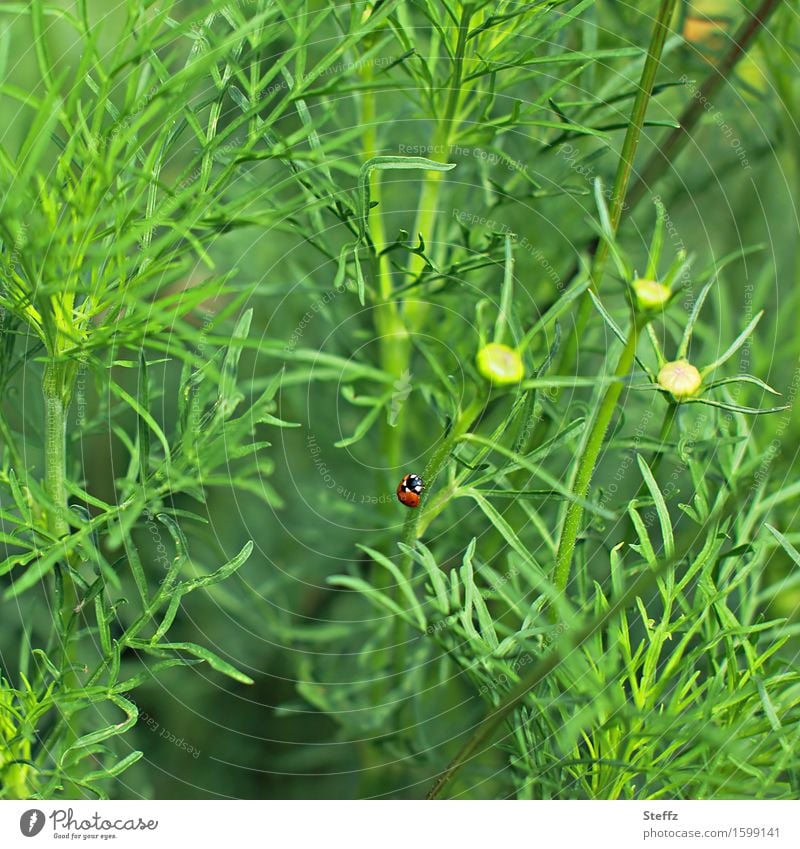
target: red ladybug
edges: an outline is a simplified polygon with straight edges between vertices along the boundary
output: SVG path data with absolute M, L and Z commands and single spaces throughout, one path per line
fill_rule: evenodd
M 420 501 L 420 496 L 425 486 L 422 478 L 415 474 L 408 474 L 403 477 L 396 490 L 399 501 L 406 506 L 412 508 L 418 508 Z

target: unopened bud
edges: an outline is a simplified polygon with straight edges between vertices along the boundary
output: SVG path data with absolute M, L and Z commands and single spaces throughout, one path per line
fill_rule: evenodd
M 476 363 L 479 373 L 494 386 L 501 386 L 519 383 L 524 377 L 524 364 L 518 351 L 506 345 L 497 343 L 491 343 L 484 346 L 477 354 Z
M 664 364 L 658 373 L 657 382 L 661 388 L 670 392 L 675 399 L 679 401 L 694 396 L 700 388 L 702 379 L 698 370 L 686 360 L 682 359 Z
M 638 278 L 632 282 L 632 287 L 636 296 L 637 306 L 642 310 L 657 310 L 663 307 L 669 300 L 672 293 L 669 287 L 663 284 L 653 280 Z

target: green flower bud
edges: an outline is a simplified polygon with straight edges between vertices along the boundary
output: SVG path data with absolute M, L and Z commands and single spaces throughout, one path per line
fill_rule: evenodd
M 519 383 L 524 377 L 524 367 L 522 358 L 517 350 L 503 344 L 491 343 L 483 347 L 477 354 L 476 363 L 479 373 L 494 386 L 503 386 Z
M 657 381 L 660 387 L 670 392 L 675 399 L 679 401 L 694 396 L 700 388 L 702 379 L 698 370 L 685 359 L 664 363 L 658 374 Z
M 636 296 L 637 305 L 640 310 L 651 311 L 661 309 L 669 300 L 672 294 L 670 288 L 662 283 L 652 280 L 638 278 L 632 282 L 632 287 Z

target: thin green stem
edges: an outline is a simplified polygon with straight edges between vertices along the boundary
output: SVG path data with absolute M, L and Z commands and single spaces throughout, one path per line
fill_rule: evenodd
M 568 506 L 558 546 L 554 579 L 555 586 L 562 592 L 567 588 L 575 546 L 582 520 L 584 509 L 581 502 L 586 496 L 604 440 L 623 387 L 623 381 L 615 381 L 608 385 L 590 428 L 589 433 L 579 460 L 573 491 L 580 500 L 572 501 Z M 621 353 L 614 373 L 615 377 L 625 377 L 630 371 L 633 365 L 640 329 L 639 322 L 634 318 L 629 336 Z
M 679 405 L 670 401 L 658 437 L 660 448 L 655 454 L 650 464 L 650 471 L 655 476 L 661 464 L 665 453 L 664 446 L 671 432 L 673 426 L 676 419 Z M 646 484 L 642 481 L 635 497 L 638 498 L 645 492 Z
M 375 328 L 379 340 L 381 365 L 385 371 L 399 381 L 407 369 L 410 355 L 409 336 L 394 299 L 390 263 L 387 255 L 380 255 L 386 243 L 381 196 L 380 170 L 374 169 L 370 175 L 370 198 L 376 203 L 368 212 L 368 227 L 372 243 L 372 274 L 377 292 L 378 301 L 375 307 Z M 362 97 L 362 121 L 364 128 L 364 156 L 366 162 L 379 154 L 377 131 L 378 124 L 375 92 L 367 88 Z M 382 425 L 386 465 L 395 470 L 401 465 L 403 428 L 395 422 L 393 427 L 385 420 Z M 369 83 L 373 77 L 372 65 L 368 62 L 362 72 L 362 78 Z
M 409 547 L 413 546 L 418 537 L 420 524 L 434 505 L 429 500 L 432 487 L 449 458 L 456 443 L 472 426 L 484 410 L 488 401 L 488 395 L 475 398 L 458 416 L 450 431 L 436 449 L 427 465 L 423 474 L 426 490 L 419 508 L 411 512 L 406 521 L 404 529 L 404 541 Z M 442 508 L 438 506 L 436 512 L 440 512 Z
M 647 111 L 666 38 L 675 9 L 678 0 L 661 0 L 640 80 L 626 132 L 614 181 L 609 208 L 612 237 L 616 235 L 625 207 L 625 199 Z M 578 342 L 582 337 L 592 311 L 592 301 L 585 295 L 581 302 L 574 327 L 561 355 L 558 373 L 563 373 L 568 364 L 574 361 Z M 598 291 L 609 254 L 609 241 L 601 239 L 593 258 L 591 270 L 590 287 L 594 293 Z
M 630 213 L 654 184 L 666 171 L 689 140 L 702 115 L 706 114 L 706 105 L 711 97 L 731 78 L 733 70 L 761 31 L 782 0 L 764 0 L 758 9 L 744 21 L 733 37 L 731 47 L 697 89 L 693 98 L 677 119 L 678 127 L 668 132 L 640 170 L 627 195 L 627 202 L 622 205 L 622 214 Z M 560 360 L 560 368 L 573 361 L 575 356 L 575 347 L 586 322 L 582 316 L 590 313 L 590 305 L 585 300 L 579 309 L 578 324 L 574 333 L 570 336 Z M 588 254 L 595 255 L 600 248 L 600 238 L 593 238 L 587 247 Z M 577 265 L 565 276 L 570 281 L 578 272 Z
M 70 527 L 67 518 L 68 494 L 66 484 L 66 418 L 75 373 L 75 369 L 69 363 L 50 361 L 45 366 L 42 381 L 45 420 L 44 425 L 44 457 L 45 463 L 44 486 L 48 501 L 46 521 L 48 530 L 53 537 L 60 539 L 69 535 Z M 63 568 L 63 588 L 59 614 L 61 625 L 61 685 L 67 691 L 77 684 L 74 662 L 70 623 L 73 621 L 77 602 L 77 592 L 68 568 Z M 64 751 L 77 736 L 68 717 L 63 715 L 64 736 L 61 741 Z M 69 555 L 65 546 L 64 555 L 65 567 Z
M 65 386 L 66 370 L 63 364 L 51 362 L 45 366 L 42 384 L 45 418 L 45 472 L 44 487 L 50 503 L 47 513 L 47 528 L 54 537 L 60 538 L 69 533 L 69 524 L 66 518 L 67 500 L 66 477 L 66 415 L 68 403 L 68 394 Z
M 687 143 L 695 126 L 707 110 L 710 99 L 731 77 L 731 73 L 758 33 L 763 30 L 768 19 L 783 0 L 764 0 L 756 11 L 746 18 L 732 38 L 731 47 L 693 94 L 693 98 L 677 119 L 678 126 L 670 130 L 643 166 L 629 192 L 629 206 L 633 207 L 643 197 Z
M 676 5 L 678 0 L 661 0 L 649 47 L 625 136 L 613 187 L 609 212 L 612 231 L 615 235 L 622 217 L 627 189 L 633 169 L 635 156 L 640 142 L 644 122 L 651 97 L 664 46 Z M 609 254 L 609 242 L 603 239 L 594 258 L 590 286 L 596 291 Z
M 462 9 L 455 52 L 452 78 L 449 82 L 449 88 L 444 113 L 438 122 L 434 133 L 432 158 L 439 158 L 446 163 L 455 130 L 459 124 L 458 115 L 462 97 L 464 62 L 470 22 L 474 10 L 472 4 L 465 4 Z M 440 186 L 443 178 L 443 172 L 429 171 L 425 173 L 420 197 L 414 231 L 411 235 L 413 240 L 422 233 L 423 238 L 432 232 L 438 214 Z M 405 310 L 410 326 L 419 329 L 422 325 L 429 306 L 424 301 L 417 299 L 406 303 Z M 409 264 L 409 278 L 412 280 L 423 271 L 426 262 L 419 254 L 412 254 Z
M 488 401 L 488 394 L 475 399 L 459 414 L 450 431 L 435 450 L 422 475 L 426 488 L 420 507 L 409 511 L 403 530 L 403 543 L 412 549 L 420 534 L 420 526 L 423 518 L 428 518 L 432 508 L 436 507 L 436 513 L 441 512 L 444 506 L 430 501 L 430 490 L 447 462 L 458 439 L 468 431 L 485 408 Z M 403 633 L 406 625 L 399 618 L 395 620 L 393 657 L 395 670 L 401 675 L 405 668 L 406 648 Z M 410 554 L 405 554 L 401 563 L 400 568 L 405 578 L 410 578 L 413 570 L 413 560 Z M 396 600 L 401 601 L 401 591 L 399 585 L 396 589 Z

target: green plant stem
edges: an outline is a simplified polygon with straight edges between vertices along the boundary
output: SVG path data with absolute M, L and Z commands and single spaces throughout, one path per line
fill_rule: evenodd
M 444 113 L 438 122 L 434 133 L 432 158 L 447 162 L 450 146 L 459 122 L 458 117 L 462 94 L 462 84 L 467 40 L 473 9 L 472 4 L 464 4 L 460 21 L 454 59 L 453 74 L 450 83 Z M 428 171 L 425 175 L 419 201 L 414 231 L 411 235 L 412 239 L 432 233 L 438 213 L 440 187 L 444 172 Z M 410 327 L 421 329 L 429 306 L 424 300 L 416 299 L 405 303 L 405 311 Z M 425 260 L 417 254 L 412 254 L 409 264 L 409 277 L 411 281 L 424 270 Z
M 380 255 L 386 243 L 381 196 L 380 171 L 374 170 L 370 175 L 370 198 L 376 203 L 368 212 L 368 227 L 372 242 L 372 273 L 376 286 L 378 301 L 375 307 L 375 328 L 379 340 L 381 365 L 384 371 L 399 380 L 408 367 L 410 354 L 409 335 L 394 299 L 390 263 L 387 255 Z M 377 135 L 378 121 L 374 91 L 367 89 L 362 96 L 362 121 L 364 128 L 364 156 L 366 161 L 379 154 Z M 395 471 L 401 464 L 403 428 L 396 421 L 393 427 L 385 419 L 382 425 L 383 442 L 387 466 Z M 368 62 L 362 73 L 362 77 L 368 84 L 373 78 L 372 65 Z
M 66 514 L 67 510 L 68 494 L 66 486 L 66 419 L 75 371 L 68 363 L 51 361 L 45 365 L 42 381 L 45 420 L 44 435 L 44 457 L 45 463 L 44 486 L 48 501 L 46 521 L 49 533 L 54 537 L 60 539 L 68 536 L 70 529 Z M 61 649 L 61 685 L 66 692 L 78 685 L 74 666 L 73 647 L 70 632 L 70 623 L 74 617 L 77 604 L 77 592 L 68 568 L 62 568 L 63 588 L 59 615 L 61 623 L 62 642 Z M 64 723 L 64 735 L 61 742 L 64 752 L 77 735 L 66 715 L 62 715 Z M 65 546 L 64 557 L 66 567 L 69 554 Z
M 418 508 L 409 511 L 403 530 L 403 542 L 409 549 L 413 547 L 421 533 L 420 527 L 427 527 L 430 521 L 444 509 L 446 502 L 439 499 L 432 499 L 430 494 L 435 482 L 448 460 L 458 440 L 470 429 L 486 408 L 490 397 L 488 392 L 477 397 L 460 412 L 450 430 L 435 450 L 424 470 L 422 475 L 426 488 Z M 405 661 L 405 651 L 403 635 L 403 624 L 398 618 L 395 628 L 395 642 L 394 661 L 395 669 L 402 673 Z M 408 553 L 403 556 L 400 568 L 405 578 L 410 578 L 413 570 L 413 557 Z M 396 600 L 401 601 L 401 593 L 399 585 L 396 589 Z
M 604 394 L 593 421 L 579 461 L 573 491 L 581 499 L 585 499 L 606 434 L 623 387 L 623 381 L 616 381 L 609 384 Z M 554 579 L 555 586 L 563 592 L 567 586 L 575 547 L 584 511 L 583 506 L 577 501 L 572 501 L 568 506 L 558 546 Z M 614 373 L 615 377 L 625 377 L 630 371 L 633 365 L 640 329 L 638 320 L 634 317 L 630 334 L 621 353 Z
M 489 398 L 488 394 L 476 398 L 460 413 L 450 431 L 440 444 L 433 454 L 423 473 L 426 489 L 421 505 L 418 509 L 411 511 L 406 521 L 404 529 L 404 543 L 411 548 L 418 538 L 419 528 L 423 518 L 427 518 L 430 509 L 436 509 L 437 513 L 441 511 L 442 506 L 430 501 L 429 492 L 450 456 L 457 441 L 470 429 L 487 405 Z M 405 562 L 410 565 L 410 558 Z
M 609 212 L 612 232 L 616 234 L 622 217 L 628 185 L 632 174 L 635 157 L 640 141 L 643 127 L 663 49 L 677 0 L 662 0 L 652 34 L 647 55 L 624 140 L 613 187 Z M 603 239 L 594 258 L 590 286 L 596 291 L 609 254 L 609 242 Z M 589 298 L 584 298 L 585 302 L 589 303 Z
M 763 0 L 761 6 L 742 24 L 732 40 L 732 45 L 722 59 L 705 79 L 697 90 L 697 94 L 678 117 L 678 127 L 668 132 L 640 170 L 626 197 L 627 203 L 622 204 L 621 215 L 629 214 L 642 199 L 646 193 L 666 171 L 689 140 L 702 115 L 706 113 L 705 104 L 731 77 L 733 70 L 783 0 Z M 576 343 L 580 336 L 577 329 L 570 337 L 560 361 L 559 368 L 563 368 L 574 360 Z M 590 256 L 594 256 L 601 247 L 601 239 L 594 237 L 586 248 Z M 580 271 L 576 264 L 565 277 L 570 281 Z M 590 313 L 590 305 L 584 300 L 579 311 L 579 320 L 582 312 Z M 586 321 L 579 325 L 582 333 Z M 636 98 L 642 94 L 641 87 Z
M 46 364 L 42 381 L 45 417 L 45 472 L 44 487 L 50 503 L 47 512 L 47 529 L 54 537 L 60 538 L 69 533 L 69 524 L 66 518 L 67 501 L 66 478 L 66 415 L 68 403 L 68 395 L 65 390 L 66 370 L 63 364 L 51 362 Z
M 758 33 L 764 28 L 767 21 L 783 0 L 764 0 L 757 10 L 748 15 L 733 37 L 731 47 L 696 91 L 691 101 L 678 118 L 678 126 L 670 130 L 643 166 L 629 192 L 629 208 L 637 204 L 683 148 L 691 137 L 691 132 L 704 114 L 710 99 L 731 77 L 731 73 Z
M 410 510 L 405 522 L 403 532 L 403 543 L 412 549 L 420 534 L 420 527 L 422 520 L 431 518 L 431 511 L 435 516 L 444 509 L 445 504 L 430 500 L 430 490 L 447 462 L 458 440 L 469 430 L 485 409 L 489 399 L 488 393 L 476 398 L 461 411 L 449 432 L 434 452 L 422 475 L 426 488 L 420 506 L 416 509 Z M 394 643 L 394 667 L 398 674 L 402 674 L 405 668 L 406 647 L 403 635 L 404 625 L 398 617 L 395 624 Z M 413 560 L 410 554 L 405 554 L 401 563 L 400 569 L 405 578 L 410 579 L 413 569 Z M 397 586 L 395 600 L 402 601 L 401 590 Z M 427 527 L 428 521 L 423 526 Z
M 666 38 L 675 9 L 678 0 L 661 0 L 640 80 L 626 132 L 614 181 L 609 208 L 609 213 L 612 235 L 616 235 L 625 206 L 625 200 L 637 150 L 640 142 L 642 130 Z M 578 342 L 582 338 L 592 310 L 591 299 L 584 295 L 580 303 L 576 321 L 562 353 L 557 373 L 567 373 L 563 370 L 575 360 Z M 590 288 L 597 293 L 609 254 L 609 242 L 603 238 L 599 243 L 593 257 L 590 280 Z
M 668 439 L 677 416 L 678 408 L 678 404 L 670 400 L 659 434 L 658 440 L 662 449 Z M 665 452 L 662 450 L 656 452 L 650 465 L 650 471 L 655 476 L 661 464 Z M 635 497 L 637 498 L 641 496 L 646 486 L 643 480 Z
M 781 0 L 763 0 L 762 4 L 741 26 L 733 38 L 731 47 L 723 58 L 705 79 L 698 90 L 698 96 L 691 101 L 678 118 L 679 127 L 670 131 L 645 163 L 627 195 L 627 204 L 623 201 L 620 206 L 620 216 L 631 212 L 644 196 L 646 192 L 664 173 L 691 137 L 693 130 L 705 112 L 704 105 L 730 78 L 733 70 L 781 2 Z M 570 335 L 559 359 L 559 373 L 575 361 L 577 343 L 585 329 L 591 309 L 589 301 L 585 299 L 580 304 L 574 332 Z M 549 425 L 546 419 L 544 427 L 533 430 L 531 441 L 535 445 L 543 439 Z M 586 248 L 590 256 L 595 256 L 602 247 L 600 238 L 594 238 Z M 579 271 L 577 265 L 565 276 L 570 281 Z M 599 278 L 593 274 L 592 281 L 595 286 L 599 285 Z M 620 159 L 617 176 L 625 163 L 625 159 Z M 643 96 L 643 90 L 640 86 L 637 99 Z

